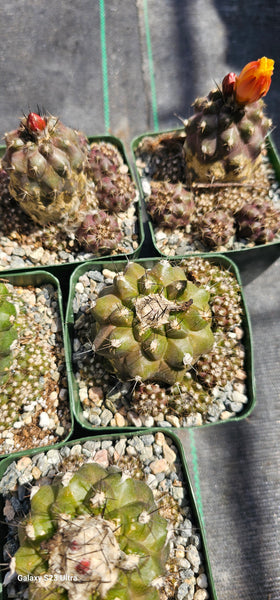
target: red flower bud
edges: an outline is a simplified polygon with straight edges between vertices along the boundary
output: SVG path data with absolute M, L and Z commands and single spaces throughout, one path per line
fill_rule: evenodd
M 78 574 L 83 575 L 87 574 L 90 570 L 90 561 L 87 559 L 82 559 L 80 562 L 79 561 L 75 567 L 75 571 L 76 570 Z
M 226 97 L 233 95 L 235 88 L 237 76 L 234 72 L 229 72 L 224 78 L 222 82 L 222 88 L 223 96 Z
M 29 131 L 33 132 L 34 133 L 44 130 L 46 126 L 46 122 L 41 116 L 33 112 L 28 114 L 26 125 Z
M 263 57 L 256 61 L 252 61 L 245 66 L 238 77 L 237 77 L 235 93 L 236 101 L 241 104 L 254 103 L 263 96 L 265 96 L 269 89 L 271 82 L 271 78 L 274 67 L 274 60 Z

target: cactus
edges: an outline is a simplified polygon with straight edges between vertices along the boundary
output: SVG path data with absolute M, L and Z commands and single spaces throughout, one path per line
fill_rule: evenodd
M 196 226 L 199 237 L 204 244 L 212 248 L 216 248 L 224 245 L 228 243 L 235 233 L 235 225 L 234 218 L 230 216 L 227 212 L 220 210 L 216 211 L 211 211 L 203 215 L 197 222 Z
M 12 357 L 12 352 L 11 347 L 13 343 L 17 338 L 17 332 L 15 324 L 16 309 L 13 303 L 7 300 L 8 290 L 4 284 L 0 282 L 0 384 L 3 384 L 6 380 L 7 376 L 7 372 L 10 366 Z
M 249 74 L 248 64 L 237 78 L 232 72 L 224 78 L 223 86 L 212 91 L 204 98 L 197 98 L 194 103 L 194 115 L 185 121 L 186 139 L 184 146 L 184 151 L 186 163 L 186 177 L 190 183 L 194 180 L 204 182 L 233 182 L 248 181 L 252 179 L 254 173 L 260 162 L 265 139 L 272 122 L 264 115 L 264 104 L 261 98 L 267 92 L 270 82 L 273 69 L 273 61 L 264 57 L 254 64 Z M 267 85 L 262 85 L 265 78 Z
M 85 137 L 78 132 L 64 125 L 56 117 L 50 116 L 44 118 L 34 113 L 29 113 L 28 117 L 23 117 L 18 128 L 5 135 L 7 149 L 3 158 L 3 166 L 7 171 L 10 177 L 10 193 L 19 203 L 23 209 L 33 220 L 41 225 L 65 221 L 66 217 L 77 221 L 82 202 L 86 200 L 88 188 L 84 167 L 87 155 L 87 147 Z
M 129 176 L 127 167 L 124 163 L 120 153 L 111 143 L 101 142 L 103 143 L 92 143 L 88 158 L 87 173 L 95 183 L 95 191 L 100 209 L 106 210 L 110 213 L 116 213 L 127 210 L 136 195 L 135 187 Z
M 171 229 L 185 227 L 191 222 L 195 207 L 192 192 L 185 190 L 181 183 L 175 184 L 165 181 L 161 182 L 151 182 L 151 192 L 146 201 L 148 211 L 154 223 Z
M 59 484 L 44 485 L 32 496 L 30 513 L 19 525 L 19 537 L 20 545 L 12 561 L 12 566 L 18 575 L 29 576 L 29 597 L 33 600 L 97 600 L 101 599 L 112 600 L 118 598 L 122 600 L 157 600 L 159 596 L 154 584 L 156 579 L 163 574 L 169 553 L 167 520 L 159 515 L 151 489 L 143 482 L 122 476 L 121 472 L 113 468 L 106 469 L 95 463 L 89 463 L 80 467 L 69 480 L 69 473 L 65 474 Z
M 181 380 L 201 354 L 209 352 L 213 344 L 213 336 L 211 328 L 211 313 L 209 305 L 209 293 L 201 286 L 196 285 L 187 279 L 184 269 L 171 265 L 166 261 L 161 261 L 147 271 L 141 264 L 129 263 L 123 273 L 115 276 L 113 285 L 102 291 L 97 299 L 92 311 L 95 322 L 96 333 L 93 342 L 96 354 L 106 359 L 107 368 L 123 381 L 131 380 L 158 382 L 172 384 Z
M 118 245 L 122 239 L 123 235 L 116 218 L 108 214 L 103 211 L 99 211 L 86 216 L 84 220 L 76 232 L 76 236 L 77 240 L 84 248 L 90 252 L 101 255 L 113 250 L 118 247 Z
M 238 236 L 254 242 L 257 244 L 264 244 L 272 241 L 280 229 L 280 210 L 276 209 L 270 201 L 261 202 L 248 203 L 243 206 L 235 215 L 237 226 Z

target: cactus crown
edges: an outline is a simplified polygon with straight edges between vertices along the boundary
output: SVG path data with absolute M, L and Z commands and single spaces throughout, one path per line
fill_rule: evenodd
M 95 463 L 89 463 L 82 466 L 71 478 L 66 473 L 60 483 L 55 485 L 43 485 L 31 499 L 31 509 L 29 514 L 20 525 L 19 532 L 20 545 L 13 560 L 13 566 L 18 574 L 38 576 L 35 583 L 29 583 L 30 599 L 35 600 L 75 600 L 96 600 L 100 599 L 113 600 L 117 597 L 121 600 L 157 600 L 159 594 L 153 585 L 154 580 L 164 573 L 169 550 L 167 542 L 167 521 L 159 515 L 151 490 L 144 482 L 134 480 L 113 469 L 106 469 Z
M 6 374 L 11 363 L 11 359 L 12 355 L 11 348 L 12 343 L 17 339 L 17 331 L 14 323 L 16 314 L 16 309 L 13 303 L 7 300 L 8 290 L 4 284 L 0 282 L 0 383 L 4 383 L 7 375 Z
M 10 175 L 10 193 L 18 201 L 25 212 L 36 222 L 42 225 L 51 222 L 64 221 L 66 216 L 77 213 L 82 199 L 86 192 L 86 178 L 83 172 L 87 151 L 85 138 L 78 132 L 62 124 L 56 117 L 50 116 L 44 118 L 31 112 L 27 117 L 23 117 L 18 128 L 5 135 L 5 139 L 7 147 L 3 160 L 3 166 Z
M 166 261 L 161 261 L 148 271 L 138 263 L 128 263 L 124 273 L 116 276 L 113 285 L 104 290 L 98 298 L 92 311 L 96 324 L 96 335 L 94 341 L 95 352 L 106 358 L 108 368 L 124 381 L 132 379 L 158 381 L 169 384 L 180 381 L 200 355 L 211 350 L 213 343 L 213 335 L 211 329 L 211 313 L 209 305 L 209 293 L 204 289 L 188 281 L 184 269 L 177 266 L 172 266 Z
M 225 95 L 222 90 L 217 89 L 210 92 L 207 97 L 196 99 L 194 103 L 194 115 L 185 122 L 186 138 L 184 149 L 187 170 L 186 177 L 190 184 L 193 180 L 204 181 L 246 181 L 252 179 L 254 171 L 259 164 L 265 138 L 271 125 L 271 121 L 264 116 L 264 104 L 262 100 L 247 104 L 239 104 L 236 100 L 234 94 Z

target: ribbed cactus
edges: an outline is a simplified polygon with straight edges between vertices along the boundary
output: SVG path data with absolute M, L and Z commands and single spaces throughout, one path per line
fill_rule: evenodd
M 235 233 L 235 225 L 234 218 L 226 212 L 221 210 L 211 211 L 206 213 L 197 220 L 196 227 L 199 237 L 203 243 L 212 248 L 217 248 L 228 243 Z
M 185 227 L 191 222 L 195 207 L 192 192 L 185 190 L 181 183 L 175 184 L 165 181 L 161 182 L 151 182 L 151 194 L 146 198 L 147 209 L 154 223 L 171 229 Z
M 250 63 L 244 68 L 239 77 L 232 73 L 228 74 L 224 79 L 222 86 L 210 92 L 208 96 L 203 98 L 197 98 L 194 103 L 194 114 L 185 122 L 186 138 L 184 149 L 187 170 L 186 177 L 190 182 L 194 180 L 203 182 L 207 181 L 232 182 L 246 181 L 252 179 L 254 171 L 260 162 L 261 154 L 264 147 L 264 141 L 271 125 L 270 121 L 264 114 L 264 104 L 261 98 L 268 90 L 273 69 L 273 61 L 264 57 L 254 63 Z
M 0 283 L 0 384 L 5 382 L 7 376 L 7 372 L 10 366 L 12 357 L 11 345 L 17 338 L 17 332 L 15 324 L 16 310 L 14 304 L 7 299 L 8 293 L 7 287 L 2 283 Z
M 128 173 L 128 168 L 124 163 L 120 152 L 111 143 L 105 142 L 92 144 L 88 157 L 88 161 L 86 169 L 88 175 L 92 178 L 95 183 L 95 192 L 98 202 L 100 208 L 106 210 L 110 213 L 116 213 L 127 210 L 136 195 L 136 189 Z
M 235 215 L 239 237 L 245 238 L 258 244 L 264 244 L 272 241 L 280 228 L 280 210 L 275 208 L 270 202 L 267 201 L 263 202 L 246 203 Z
M 118 247 L 118 245 L 122 239 L 123 235 L 116 218 L 103 211 L 98 211 L 86 216 L 82 223 L 76 232 L 76 240 L 88 251 L 101 255 L 111 251 Z
M 115 276 L 113 285 L 102 291 L 92 311 L 96 324 L 96 334 L 93 340 L 95 352 L 106 359 L 107 367 L 122 380 L 136 380 L 160 382 L 170 384 L 181 381 L 186 373 L 196 361 L 201 354 L 209 352 L 213 344 L 213 335 L 211 329 L 211 311 L 208 303 L 210 294 L 202 287 L 188 281 L 184 269 L 178 266 L 173 266 L 167 261 L 160 261 L 151 269 L 146 270 L 140 263 L 129 263 L 123 273 Z
M 80 133 L 62 124 L 57 118 L 52 116 L 42 117 L 32 113 L 22 119 L 18 128 L 5 135 L 7 148 L 3 160 L 3 166 L 10 176 L 10 193 L 18 201 L 25 212 L 36 222 L 42 225 L 59 222 L 71 219 L 78 221 L 82 203 L 85 202 L 87 191 L 87 179 L 84 171 L 84 167 L 87 155 L 87 146 L 85 137 Z
M 84 464 L 69 480 L 68 472 L 59 484 L 43 485 L 31 499 L 31 509 L 29 515 L 21 523 L 19 529 L 20 546 L 13 560 L 15 570 L 18 575 L 37 576 L 37 581 L 32 584 L 32 577 L 29 578 L 29 597 L 33 600 L 116 600 L 157 600 L 159 596 L 154 584 L 155 580 L 164 573 L 169 552 L 166 520 L 160 516 L 151 490 L 144 482 L 123 476 L 121 472 L 113 469 L 107 470 L 96 463 Z

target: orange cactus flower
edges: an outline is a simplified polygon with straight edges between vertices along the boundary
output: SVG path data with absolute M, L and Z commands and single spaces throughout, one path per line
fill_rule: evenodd
M 263 57 L 262 58 L 251 62 L 246 65 L 241 72 L 236 81 L 235 94 L 236 101 L 241 104 L 253 103 L 267 94 L 271 83 L 271 78 L 274 67 L 274 60 Z

